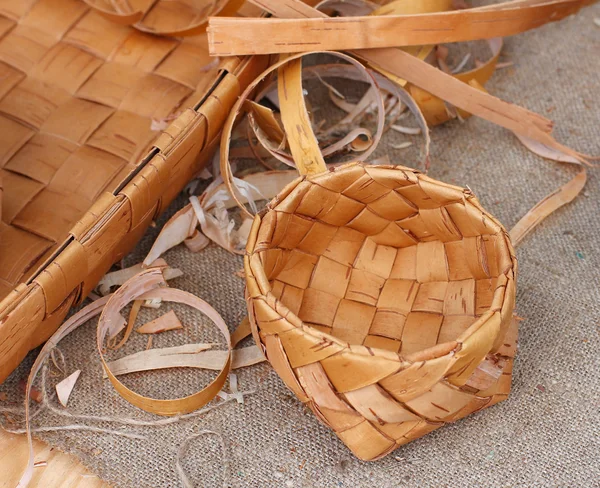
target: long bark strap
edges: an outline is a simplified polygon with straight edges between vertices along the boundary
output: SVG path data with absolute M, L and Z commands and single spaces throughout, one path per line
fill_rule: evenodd
M 247 55 L 302 52 L 317 50 L 349 50 L 428 45 L 444 43 L 468 41 L 515 35 L 564 18 L 574 13 L 587 4 L 588 0 L 546 0 L 523 6 L 519 1 L 500 4 L 493 10 L 466 9 L 462 10 L 409 15 L 373 15 L 357 17 L 289 18 L 279 18 L 241 19 L 222 17 L 211 19 L 209 32 L 214 41 L 211 47 L 211 54 L 224 56 L 243 54 Z

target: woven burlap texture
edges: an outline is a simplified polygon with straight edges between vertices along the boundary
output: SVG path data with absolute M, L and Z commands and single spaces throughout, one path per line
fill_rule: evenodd
M 231 487 L 342 487 L 519 486 L 584 487 L 599 486 L 600 419 L 599 348 L 600 299 L 599 258 L 600 226 L 598 222 L 600 183 L 597 171 L 591 171 L 586 189 L 578 199 L 549 218 L 517 249 L 520 268 L 516 310 L 523 317 L 510 399 L 411 443 L 378 462 L 368 463 L 356 460 L 330 430 L 323 426 L 295 399 L 267 363 L 237 371 L 241 390 L 254 390 L 241 406 L 233 401 L 201 417 L 165 427 L 122 427 L 126 431 L 147 435 L 147 442 L 84 432 L 43 434 L 42 440 L 73 454 L 98 475 L 118 487 L 160 487 L 181 486 L 175 468 L 176 450 L 186 437 L 204 428 L 220 432 L 226 441 L 225 455 L 213 435 L 194 440 L 182 463 L 197 487 L 222 486 L 224 475 Z M 600 15 L 600 6 L 595 5 L 568 20 L 507 40 L 505 54 L 516 66 L 499 71 L 488 86 L 491 92 L 550 117 L 557 121 L 556 139 L 585 152 L 600 154 L 598 56 L 600 30 L 592 20 Z M 509 228 L 539 199 L 574 176 L 578 169 L 542 160 L 523 149 L 511 134 L 482 120 L 471 119 L 464 123 L 454 122 L 433 130 L 431 177 L 471 188 L 488 211 Z M 241 260 L 213 245 L 196 255 L 181 246 L 164 255 L 170 265 L 183 269 L 185 276 L 173 281 L 172 285 L 196 294 L 213 304 L 233 330 L 245 313 L 242 279 L 233 274 L 242 268 Z M 68 408 L 73 412 L 151 419 L 118 397 L 107 380 L 101 380 L 101 368 L 95 347 L 95 323 L 89 323 L 60 344 L 70 370 L 83 369 Z M 132 375 L 123 381 L 143 394 L 165 397 L 187 394 L 203 386 L 214 373 L 186 371 Z M 187 328 L 181 335 L 156 337 L 153 347 L 219 338 L 215 329 L 190 309 L 174 307 Z M 10 394 L 7 403 L 18 400 L 16 383 L 28 373 L 30 358 L 0 388 Z M 140 262 L 158 232 L 151 229 L 126 264 Z M 55 425 L 76 422 L 44 413 L 36 418 L 35 424 Z M 411 152 L 389 151 L 389 145 L 377 152 L 389 152 L 391 159 L 411 166 Z M 144 348 L 146 339 L 134 336 L 121 355 Z M 168 216 L 186 202 L 183 196 L 169 209 Z M 107 428 L 120 428 L 118 424 L 93 424 Z M 149 318 L 157 312 L 143 311 Z M 224 460 L 229 461 L 225 476 Z

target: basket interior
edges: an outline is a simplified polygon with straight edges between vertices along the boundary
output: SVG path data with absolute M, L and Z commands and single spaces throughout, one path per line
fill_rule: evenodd
M 4 188 L 0 226 L 0 300 L 50 255 L 67 237 L 70 230 L 103 192 L 114 192 L 148 153 L 155 138 L 177 112 L 197 102 L 207 83 L 214 79 L 217 66 L 209 72 L 204 68 L 211 63 L 204 37 L 198 36 L 183 41 L 150 35 L 129 27 L 114 24 L 77 0 L 21 0 L 4 4 L 0 18 L 0 176 Z
M 264 216 L 257 246 L 273 294 L 306 324 L 347 342 L 409 354 L 455 339 L 491 307 L 506 245 L 500 227 L 466 199 L 462 190 L 426 180 L 382 177 L 372 170 L 368 173 L 359 165 L 331 178 L 331 174 L 304 181 Z

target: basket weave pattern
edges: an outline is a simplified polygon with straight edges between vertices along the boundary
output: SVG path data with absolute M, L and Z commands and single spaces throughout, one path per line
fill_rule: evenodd
M 227 58 L 216 64 L 208 55 L 205 35 L 181 39 L 154 36 L 108 20 L 79 0 L 1 0 L 0 5 L 0 185 L 3 189 L 0 228 L 0 383 L 30 350 L 48 338 L 71 307 L 85 298 L 108 269 L 134 246 L 150 223 L 204 165 L 215 147 L 224 119 L 240 91 L 264 66 L 264 59 Z M 169 127 L 162 132 L 152 126 L 153 120 Z
M 261 343 L 269 360 L 288 387 L 361 459 L 372 460 L 447 423 L 503 400 L 508 395 L 518 326 L 513 316 L 517 262 L 504 227 L 483 210 L 470 191 L 441 183 L 403 167 L 377 167 L 354 163 L 320 175 L 301 178 L 289 185 L 254 222 L 245 259 L 249 313 L 256 342 Z
M 0 232 L 0 239 L 6 243 L 0 258 L 0 297 L 5 296 L 41 257 L 65 238 L 73 225 L 91 206 L 103 192 L 115 190 L 148 152 L 158 133 L 151 128 L 152 120 L 168 118 L 179 106 L 187 107 L 200 98 L 199 92 L 212 80 L 197 68 L 211 62 L 204 47 L 198 42 L 155 38 L 131 28 L 111 23 L 79 1 L 43 1 L 5 2 L 1 17 L 0 62 L 1 81 L 0 90 L 0 157 L 5 191 Z

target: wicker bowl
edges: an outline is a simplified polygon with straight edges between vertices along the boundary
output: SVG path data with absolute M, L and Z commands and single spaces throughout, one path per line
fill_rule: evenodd
M 319 175 L 299 178 L 285 188 L 255 220 L 249 239 L 245 261 L 248 307 L 255 339 L 286 385 L 362 460 L 373 460 L 443 425 L 505 399 L 509 391 L 518 328 L 513 316 L 517 262 L 505 229 L 484 210 L 470 191 L 442 183 L 408 168 L 375 166 L 353 163 Z

